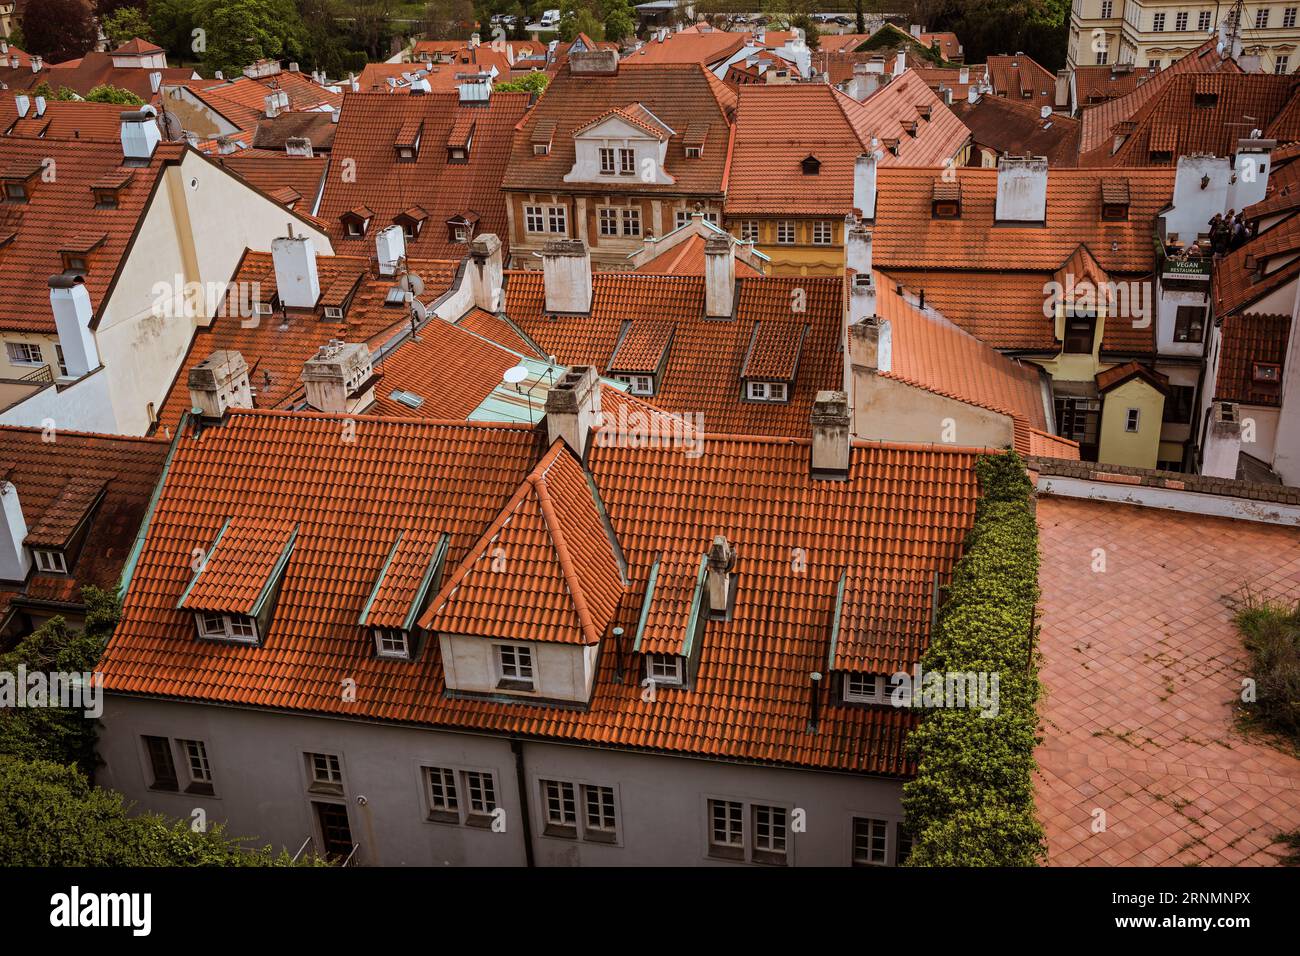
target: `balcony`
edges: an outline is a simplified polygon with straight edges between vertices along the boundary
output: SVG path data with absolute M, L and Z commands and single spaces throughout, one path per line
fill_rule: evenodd
M 1157 267 L 1162 283 L 1166 285 L 1186 283 L 1190 288 L 1200 288 L 1210 280 L 1213 269 L 1213 260 L 1211 255 L 1191 256 L 1169 247 L 1157 236 L 1154 240 Z

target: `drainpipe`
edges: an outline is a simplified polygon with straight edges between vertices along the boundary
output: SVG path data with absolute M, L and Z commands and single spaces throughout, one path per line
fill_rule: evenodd
M 521 811 L 521 822 L 524 844 L 526 867 L 531 868 L 535 866 L 531 828 L 531 822 L 522 741 L 511 739 L 511 749 L 514 755 L 519 800 Z

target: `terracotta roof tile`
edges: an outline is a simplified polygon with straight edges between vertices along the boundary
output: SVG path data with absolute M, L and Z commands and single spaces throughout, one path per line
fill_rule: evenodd
M 1240 402 L 1269 406 L 1280 406 L 1280 389 L 1276 386 L 1254 381 L 1254 363 L 1285 364 L 1291 321 L 1290 315 L 1271 315 L 1245 312 L 1231 315 L 1223 320 L 1220 360 L 1214 395 L 1215 400 Z
M 656 654 L 685 655 L 692 604 L 702 599 L 706 555 L 702 547 L 699 551 L 680 550 L 658 556 L 651 568 L 642 602 L 642 611 L 635 634 L 633 648 L 643 653 Z
M 1045 156 L 1052 168 L 1078 165 L 1078 153 L 1081 125 L 1080 120 L 1054 113 L 1045 118 L 1032 106 L 1013 99 L 984 95 L 974 104 L 967 102 L 956 103 L 951 109 L 970 130 L 974 142 L 1001 154 Z
M 275 198 L 277 191 L 287 187 L 301 200 L 305 200 L 303 211 L 310 212 L 323 187 L 328 161 L 326 156 L 291 156 L 282 152 L 270 154 L 260 150 L 245 150 L 238 153 L 214 157 L 214 161 L 233 172 L 262 191 Z
M 1292 215 L 1221 258 L 1213 272 L 1212 287 L 1216 315 L 1224 315 L 1245 308 L 1269 293 L 1291 282 L 1300 270 L 1300 262 L 1294 261 L 1294 254 L 1300 250 L 1300 217 Z
M 285 519 L 274 520 L 251 515 L 242 516 L 224 523 L 211 543 L 203 547 L 204 555 L 178 606 L 184 609 L 243 614 L 252 614 L 259 600 L 274 583 L 272 573 L 291 547 L 296 537 L 297 524 Z
M 693 275 L 700 276 L 704 275 L 705 241 L 703 236 L 696 235 L 674 245 L 636 268 L 635 272 L 665 275 Z M 734 266 L 738 277 L 756 276 L 761 274 L 753 267 L 738 257 Z
M 693 64 L 710 65 L 719 63 L 741 50 L 752 36 L 752 34 L 715 30 L 708 32 L 679 32 L 669 35 L 665 41 L 650 40 L 624 58 L 624 63 L 647 64 Z
M 0 129 L 5 135 L 22 137 L 98 141 L 120 144 L 120 117 L 123 107 L 118 104 L 47 99 L 43 115 L 37 117 L 35 102 L 31 100 L 26 118 L 19 118 L 14 101 L 14 93 L 7 91 L 0 93 Z
M 991 55 L 987 57 L 986 69 L 996 96 L 1003 96 L 1032 106 L 1036 109 L 1046 106 L 1054 109 L 1056 105 L 1056 76 L 1032 58 L 1021 53 L 1013 55 Z
M 59 549 L 67 545 L 73 533 L 88 516 L 105 491 L 107 480 L 99 474 L 71 475 L 57 498 L 29 528 L 25 543 L 30 546 L 41 546 Z
M 374 588 L 358 621 L 364 626 L 408 630 L 414 629 L 421 608 L 420 600 L 429 596 L 428 590 L 433 583 L 433 576 L 444 570 L 441 566 L 449 536 L 412 515 L 407 524 L 397 532 L 391 549 L 378 570 Z
M 755 325 L 752 341 L 741 372 L 742 378 L 772 380 L 793 381 L 796 377 L 804 342 L 810 328 L 806 323 L 795 321 L 758 321 Z
M 649 319 L 625 321 L 614 350 L 608 361 L 608 370 L 615 372 L 631 372 L 656 373 L 668 357 L 675 327 L 671 322 Z

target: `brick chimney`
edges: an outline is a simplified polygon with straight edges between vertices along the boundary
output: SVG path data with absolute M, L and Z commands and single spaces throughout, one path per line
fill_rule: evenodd
M 726 235 L 710 235 L 705 241 L 705 317 L 732 317 L 735 309 L 735 257 L 731 241 Z
M 569 65 L 570 73 L 574 75 L 617 75 L 619 62 L 619 51 L 615 49 L 597 49 L 595 50 L 571 52 L 569 56 Z
M 395 276 L 401 261 L 406 257 L 405 235 L 401 226 L 391 225 L 378 231 L 376 235 L 376 251 L 379 275 L 384 276 Z
M 314 308 L 320 297 L 320 285 L 317 270 L 317 256 L 310 236 L 292 236 L 275 238 L 272 243 L 272 255 L 278 293 L 282 304 L 288 308 Z
M 153 107 L 146 105 L 137 110 L 120 112 L 120 135 L 124 158 L 128 161 L 141 162 L 149 160 L 161 139 L 161 132 L 156 121 L 156 112 Z
M 736 577 L 733 571 L 736 559 L 736 552 L 724 535 L 717 535 L 714 539 L 707 556 L 707 577 L 710 611 L 711 618 L 724 619 L 729 617 L 734 606 Z
M 843 479 L 848 476 L 850 459 L 850 418 L 846 392 L 825 390 L 817 393 L 811 416 L 812 430 L 811 469 L 812 477 L 816 479 Z
M 871 154 L 860 154 L 855 161 L 853 187 L 853 205 L 861 219 L 874 220 L 877 192 L 877 166 L 875 156 Z
M 358 414 L 374 404 L 374 379 L 373 366 L 368 347 L 363 343 L 348 344 L 336 339 L 320 347 L 316 355 L 305 363 L 300 379 L 305 385 L 307 406 L 318 411 L 335 414 Z
M 24 546 L 28 531 L 15 485 L 6 480 L 0 479 L 0 581 L 24 582 L 31 568 L 31 554 Z
M 596 368 L 589 366 L 574 366 L 548 391 L 545 406 L 545 416 L 550 444 L 560 437 L 582 459 L 593 429 L 601 424 L 601 387 Z
M 100 360 L 95 339 L 90 327 L 93 311 L 89 295 L 80 278 L 60 273 L 49 278 L 51 308 L 68 378 L 79 378 L 100 367 Z
M 548 312 L 586 313 L 590 311 L 592 295 L 592 274 L 590 253 L 583 241 L 579 239 L 557 239 L 546 242 L 542 251 L 544 277 L 545 307 Z
M 995 221 L 1000 222 L 1035 223 L 1045 223 L 1048 177 L 1048 164 L 1045 157 L 1016 157 L 1004 156 L 999 158 L 998 164 Z
M 494 234 L 484 233 L 474 238 L 470 244 L 469 277 L 475 306 L 489 312 L 504 311 L 503 270 L 504 265 L 501 240 Z
M 222 419 L 229 408 L 253 408 L 253 403 L 247 364 L 240 352 L 233 350 L 217 350 L 202 362 L 191 369 L 187 379 L 192 408 L 197 410 L 201 417 L 208 419 Z

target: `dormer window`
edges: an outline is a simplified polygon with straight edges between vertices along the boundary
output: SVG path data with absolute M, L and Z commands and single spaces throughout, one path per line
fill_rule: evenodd
M 820 174 L 821 162 L 815 155 L 810 155 L 801 160 L 801 169 L 803 175 L 816 175 Z
M 59 551 L 39 549 L 33 549 L 33 557 L 38 571 L 44 573 L 67 574 L 67 567 L 64 554 Z
M 1269 385 L 1275 385 L 1280 382 L 1281 370 L 1281 365 L 1276 363 L 1260 362 L 1253 362 L 1252 367 L 1252 381 L 1258 384 Z
M 254 310 L 257 315 L 272 315 L 278 306 L 278 295 L 273 293 L 269 299 L 258 301 L 254 303 Z
M 448 149 L 448 162 L 454 164 L 463 164 L 468 162 L 469 153 L 467 148 L 463 146 L 450 146 Z
M 4 194 L 7 202 L 26 203 L 29 197 L 26 184 L 21 182 L 6 182 L 4 185 Z
M 336 320 L 342 320 L 344 316 L 344 311 L 342 307 L 336 306 L 326 306 L 324 309 L 324 314 L 327 319 Z
M 114 209 L 118 208 L 118 194 L 116 190 L 106 189 L 97 189 L 93 191 L 96 209 Z
M 633 395 L 654 396 L 654 378 L 649 375 L 623 375 L 616 377 L 630 386 L 629 390 Z
M 1128 218 L 1129 208 L 1127 203 L 1104 203 L 1102 207 L 1102 219 L 1105 221 L 1126 221 Z
M 855 672 L 844 673 L 842 684 L 842 700 L 851 703 L 882 704 L 888 701 L 888 693 L 885 675 Z
M 959 219 L 961 207 L 959 200 L 937 200 L 932 203 L 932 218 L 937 219 Z
M 93 252 L 105 243 L 107 236 L 79 236 L 72 238 L 64 248 L 60 249 L 60 254 L 64 273 L 75 275 L 85 275 L 89 270 L 89 263 Z
M 532 649 L 528 645 L 499 643 L 493 645 L 497 674 L 497 689 L 523 691 L 533 691 L 535 687 L 535 676 Z
M 666 686 L 681 686 L 684 681 L 683 659 L 680 655 L 656 653 L 651 653 L 646 656 L 646 667 L 647 677 L 657 685 Z
M 752 401 L 785 403 L 788 399 L 787 383 L 783 382 L 757 381 L 749 381 L 747 385 L 746 398 Z
M 403 123 L 395 136 L 394 145 L 396 156 L 399 161 L 413 161 L 418 158 L 423 123 L 422 119 L 410 119 Z
M 1198 92 L 1194 94 L 1194 107 L 1208 109 L 1217 107 L 1218 103 L 1218 94 L 1215 92 Z
M 366 234 L 370 222 L 374 214 L 368 207 L 360 206 L 343 213 L 340 218 L 344 225 L 346 234 L 351 237 L 360 237 Z
M 686 158 L 702 158 L 702 146 L 685 146 L 685 154 Z
M 240 643 L 257 644 L 259 639 L 256 619 L 247 615 L 210 613 L 205 612 L 196 614 L 196 619 L 200 636 L 205 639 L 229 641 Z
M 411 660 L 411 640 L 410 633 L 404 629 L 379 627 L 373 629 L 377 657 L 381 658 L 407 660 Z
M 542 156 L 549 155 L 550 151 L 550 142 L 546 143 L 533 143 L 533 151 L 535 156 Z

